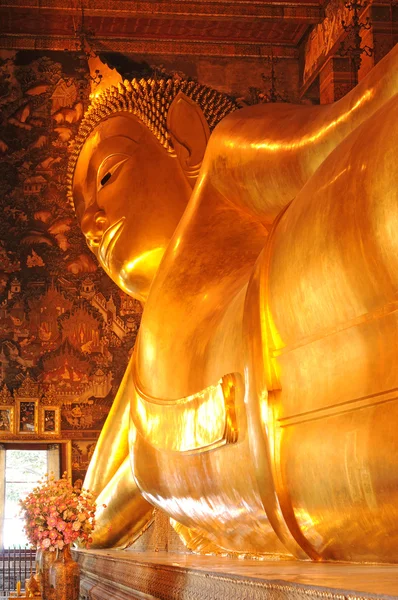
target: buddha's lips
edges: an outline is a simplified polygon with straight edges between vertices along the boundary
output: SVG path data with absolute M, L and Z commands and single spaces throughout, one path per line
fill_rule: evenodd
M 123 217 L 107 229 L 104 234 L 102 238 L 99 250 L 99 257 L 104 266 L 109 270 L 111 266 L 110 261 L 112 251 L 124 227 L 125 217 Z

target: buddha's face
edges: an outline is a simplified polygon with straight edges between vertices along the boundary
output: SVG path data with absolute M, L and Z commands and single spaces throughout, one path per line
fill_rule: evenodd
M 152 133 L 135 116 L 128 114 L 121 114 L 109 118 L 98 125 L 85 142 L 78 159 L 73 180 L 73 193 L 76 212 L 87 243 L 104 269 L 120 288 L 141 301 L 145 301 L 152 281 L 164 252 L 185 208 L 191 192 L 178 160 L 164 150 Z

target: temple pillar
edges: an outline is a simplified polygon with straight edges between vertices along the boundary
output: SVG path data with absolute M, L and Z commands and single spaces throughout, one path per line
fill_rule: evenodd
M 326 17 L 323 21 L 314 27 L 301 49 L 302 81 L 300 96 L 302 100 L 311 99 L 311 92 L 315 82 L 319 79 L 320 95 L 320 103 L 324 104 L 337 100 L 356 85 L 356 79 L 355 72 L 350 76 L 349 55 L 342 56 L 342 44 L 348 48 L 354 44 L 344 30 L 343 21 L 350 25 L 352 21 L 352 13 L 343 2 L 336 10 L 336 3 L 329 2 L 325 8 Z M 364 51 L 361 56 L 361 65 L 358 75 L 358 81 L 362 80 L 368 73 L 394 46 L 398 41 L 398 7 L 397 0 L 378 0 L 364 8 L 360 15 L 360 23 L 366 25 L 367 19 L 370 24 L 370 29 L 361 29 L 361 48 L 369 47 L 373 50 L 372 55 L 368 56 Z
M 327 104 L 338 100 L 347 94 L 352 88 L 354 83 L 354 79 L 349 58 L 333 56 L 328 58 L 326 62 L 320 70 L 319 77 L 320 104 Z
M 362 60 L 361 67 L 358 74 L 358 81 L 364 78 L 368 73 L 394 46 L 398 41 L 398 5 L 392 1 L 387 4 L 373 4 L 368 6 L 361 19 L 363 21 L 368 16 L 371 24 L 370 29 L 361 31 L 362 39 L 362 47 L 368 46 L 373 49 L 372 56 L 362 55 Z

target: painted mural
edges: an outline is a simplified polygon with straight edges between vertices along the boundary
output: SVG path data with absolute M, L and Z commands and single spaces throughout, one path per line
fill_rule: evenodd
M 80 478 L 87 466 L 87 438 L 94 444 L 114 398 L 136 338 L 142 310 L 139 303 L 122 293 L 98 266 L 77 226 L 72 208 L 67 204 L 65 178 L 69 146 L 81 120 L 89 91 L 87 78 L 75 56 L 64 52 L 45 55 L 25 52 L 0 52 L 0 372 L 1 436 L 23 434 L 42 438 L 57 435 L 75 440 L 75 455 L 83 442 L 82 459 L 73 460 Z
M 72 442 L 72 466 L 74 477 L 74 481 L 79 480 L 83 481 L 86 471 L 94 451 L 96 443 L 95 438 L 90 440 L 81 440 Z

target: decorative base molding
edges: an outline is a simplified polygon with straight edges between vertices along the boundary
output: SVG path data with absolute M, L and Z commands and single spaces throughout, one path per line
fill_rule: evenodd
M 79 551 L 74 555 L 81 567 L 81 600 L 191 600 L 312 600 L 355 600 L 380 599 L 381 594 L 384 600 L 398 598 L 398 566 L 353 565 L 242 560 L 207 556 L 152 553 L 137 554 L 127 551 Z

